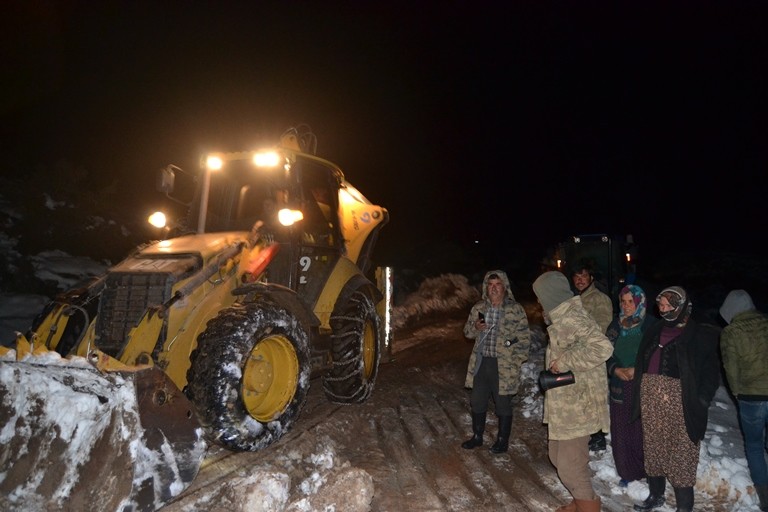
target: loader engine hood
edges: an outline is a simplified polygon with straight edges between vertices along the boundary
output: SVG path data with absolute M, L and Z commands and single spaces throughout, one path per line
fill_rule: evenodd
M 103 351 L 113 357 L 120 357 L 131 330 L 150 307 L 168 303 L 175 295 L 185 295 L 227 269 L 226 263 L 246 244 L 248 232 L 230 232 L 177 237 L 173 239 L 160 241 L 148 246 L 111 268 L 107 276 L 100 303 L 95 332 L 96 345 Z
M 237 243 L 245 243 L 248 239 L 249 232 L 239 231 L 234 232 L 214 233 L 188 235 L 157 242 L 142 249 L 133 257 L 141 259 L 156 259 L 181 255 L 188 255 L 200 258 L 200 264 L 206 263 L 226 249 Z

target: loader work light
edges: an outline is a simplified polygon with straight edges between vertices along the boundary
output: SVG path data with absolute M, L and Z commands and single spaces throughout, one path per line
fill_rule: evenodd
M 220 170 L 223 166 L 223 160 L 220 156 L 212 155 L 206 159 L 206 165 L 207 169 L 212 170 Z
M 275 167 L 279 165 L 281 161 L 281 155 L 274 151 L 262 151 L 254 154 L 253 158 L 253 162 L 255 166 L 260 167 Z

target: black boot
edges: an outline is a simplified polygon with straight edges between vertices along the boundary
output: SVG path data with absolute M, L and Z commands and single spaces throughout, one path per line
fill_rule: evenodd
M 465 449 L 472 449 L 483 445 L 483 436 L 486 420 L 486 413 L 476 413 L 472 412 L 472 423 L 473 437 L 462 443 L 461 447 Z
M 755 485 L 755 487 L 759 500 L 760 511 L 768 512 L 768 484 L 763 485 Z
M 694 500 L 694 492 L 693 487 L 675 487 L 674 490 L 676 501 L 676 512 L 692 512 Z
M 647 480 L 649 487 L 650 494 L 642 503 L 634 505 L 634 510 L 643 511 L 648 511 L 662 506 L 665 502 L 665 490 L 666 482 L 665 477 L 661 476 L 654 477 L 648 476 Z
M 603 431 L 599 431 L 590 435 L 589 450 L 594 452 L 605 451 L 607 447 L 606 444 L 606 435 Z
M 499 424 L 497 438 L 495 442 L 490 449 L 491 452 L 497 454 L 507 452 L 509 439 L 511 431 L 512 416 L 499 416 L 498 420 Z

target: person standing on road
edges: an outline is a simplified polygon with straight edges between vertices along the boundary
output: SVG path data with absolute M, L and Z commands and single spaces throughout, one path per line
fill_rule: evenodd
M 635 371 L 634 367 L 638 349 L 644 332 L 653 322 L 653 317 L 647 315 L 645 292 L 638 285 L 629 285 L 622 288 L 619 293 L 619 302 L 620 308 L 619 317 L 611 322 L 606 333 L 614 347 L 613 354 L 606 364 L 609 377 L 609 401 L 611 444 L 616 470 L 621 480 L 619 486 L 626 487 L 629 482 L 645 478 L 643 447 L 642 426 L 640 421 L 630 422 L 632 407 L 632 385 Z
M 721 351 L 726 377 L 731 391 L 737 399 L 739 410 L 740 424 L 745 444 L 745 453 L 751 477 L 759 499 L 761 511 L 768 511 L 768 467 L 765 456 L 768 445 L 766 435 L 768 428 L 768 317 L 756 309 L 750 296 L 746 290 L 731 290 L 718 311 L 728 325 L 721 331 L 720 340 Z
M 613 303 L 610 297 L 596 287 L 593 267 L 585 262 L 580 262 L 579 266 L 576 267 L 572 275 L 572 281 L 575 289 L 581 297 L 583 306 L 595 320 L 598 324 L 604 334 L 613 320 Z M 604 451 L 606 448 L 606 434 L 602 430 L 591 434 L 589 445 L 590 451 Z
M 545 392 L 543 421 L 548 427 L 548 447 L 549 457 L 561 481 L 573 498 L 569 504 L 559 507 L 556 512 L 596 512 L 600 510 L 601 502 L 592 485 L 588 442 L 591 433 L 601 430 L 608 430 L 610 423 L 606 397 L 608 393 L 606 362 L 613 352 L 612 345 L 595 320 L 583 306 L 581 296 L 574 296 L 566 276 L 558 271 L 549 271 L 540 275 L 533 283 L 533 290 L 543 310 L 549 340 L 545 355 L 545 367 L 556 374 L 572 370 L 576 381 L 572 384 L 550 389 Z
M 572 275 L 572 279 L 574 287 L 581 298 L 583 306 L 599 325 L 601 332 L 605 333 L 608 327 L 613 320 L 613 303 L 610 297 L 596 287 L 594 272 L 591 266 L 587 264 L 580 264 L 574 271 Z
M 644 463 L 650 494 L 643 502 L 634 505 L 634 510 L 647 511 L 664 506 L 667 477 L 673 485 L 677 512 L 692 512 L 700 445 L 706 431 L 709 405 L 720 383 L 719 332 L 715 327 L 699 323 L 691 318 L 692 303 L 684 289 L 678 286 L 664 288 L 655 299 L 662 319 L 645 331 L 636 357 L 631 421 L 641 420 L 643 435 Z
M 512 420 L 512 398 L 518 391 L 520 383 L 520 367 L 529 358 L 530 342 L 529 324 L 524 308 L 514 298 L 506 273 L 500 270 L 486 272 L 482 288 L 482 299 L 472 307 L 463 331 L 466 337 L 475 340 L 466 375 L 465 387 L 472 389 L 470 402 L 473 436 L 461 444 L 462 448 L 469 449 L 482 446 L 489 400 L 492 396 L 498 420 L 498 431 L 496 440 L 489 450 L 495 454 L 507 452 Z

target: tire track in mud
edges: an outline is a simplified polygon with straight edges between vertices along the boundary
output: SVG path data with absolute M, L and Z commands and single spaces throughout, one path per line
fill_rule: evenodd
M 468 480 L 460 459 L 456 457 L 451 445 L 447 440 L 455 436 L 446 436 L 443 427 L 449 423 L 446 418 L 438 418 L 438 413 L 433 403 L 426 403 L 415 396 L 418 406 L 401 406 L 400 411 L 404 426 L 413 442 L 414 451 L 418 455 L 425 477 L 440 496 L 446 510 L 472 510 L 482 505 Z
M 421 495 L 428 494 L 429 498 L 409 503 L 408 508 L 416 506 L 418 510 L 443 511 L 460 511 L 477 509 L 494 510 L 550 510 L 561 504 L 559 498 L 554 496 L 528 461 L 530 454 L 521 443 L 512 443 L 508 454 L 495 455 L 488 451 L 491 442 L 476 450 L 469 451 L 461 448 L 460 444 L 471 431 L 468 408 L 469 393 L 456 378 L 446 379 L 444 370 L 433 372 L 415 368 L 405 368 L 405 375 L 392 376 L 386 381 L 400 383 L 375 396 L 385 396 L 388 404 L 386 411 L 380 408 L 373 414 L 380 433 L 377 437 L 390 469 L 398 473 L 383 479 L 375 477 L 377 490 L 372 507 L 374 511 L 396 510 L 403 507 L 393 495 L 401 494 L 408 497 L 410 489 L 420 489 Z M 485 441 L 490 441 L 495 435 L 497 421 L 490 411 Z M 539 469 L 552 474 L 552 467 Z M 526 450 L 521 454 L 515 454 L 514 450 Z M 374 472 L 370 467 L 364 467 L 368 472 Z M 455 371 L 446 373 L 457 375 Z
M 541 473 L 551 472 L 551 468 L 540 467 L 535 469 L 527 462 L 531 457 L 524 444 L 516 443 L 511 438 L 509 451 L 504 454 L 493 454 L 488 450 L 495 437 L 498 423 L 493 412 L 489 411 L 484 445 L 474 450 L 465 450 L 459 446 L 471 433 L 468 390 L 466 397 L 461 397 L 455 385 L 443 379 L 433 377 L 430 389 L 436 392 L 418 392 L 414 395 L 420 403 L 420 409 L 443 441 L 450 449 L 450 456 L 461 461 L 457 466 L 464 486 L 473 494 L 482 507 L 505 508 L 515 510 L 535 510 L 544 505 L 548 509 L 550 504 L 557 504 L 556 499 L 540 477 Z M 537 489 L 536 496 L 550 498 L 531 500 L 531 488 Z M 519 418 L 513 425 L 513 437 L 515 428 L 519 423 Z M 436 408 L 441 412 L 435 413 Z
M 410 510 L 419 510 L 426 511 L 443 510 L 443 505 L 433 482 L 426 478 L 422 464 L 414 455 L 413 442 L 406 429 L 399 417 L 399 411 L 395 409 L 384 409 L 383 416 L 378 422 L 379 439 L 388 440 L 381 448 L 394 471 L 396 487 L 395 493 L 383 492 L 378 505 L 381 510 L 395 510 L 401 508 L 398 494 L 406 498 L 413 496 L 419 501 L 413 502 Z M 388 498 L 397 498 L 397 502 L 388 505 Z

